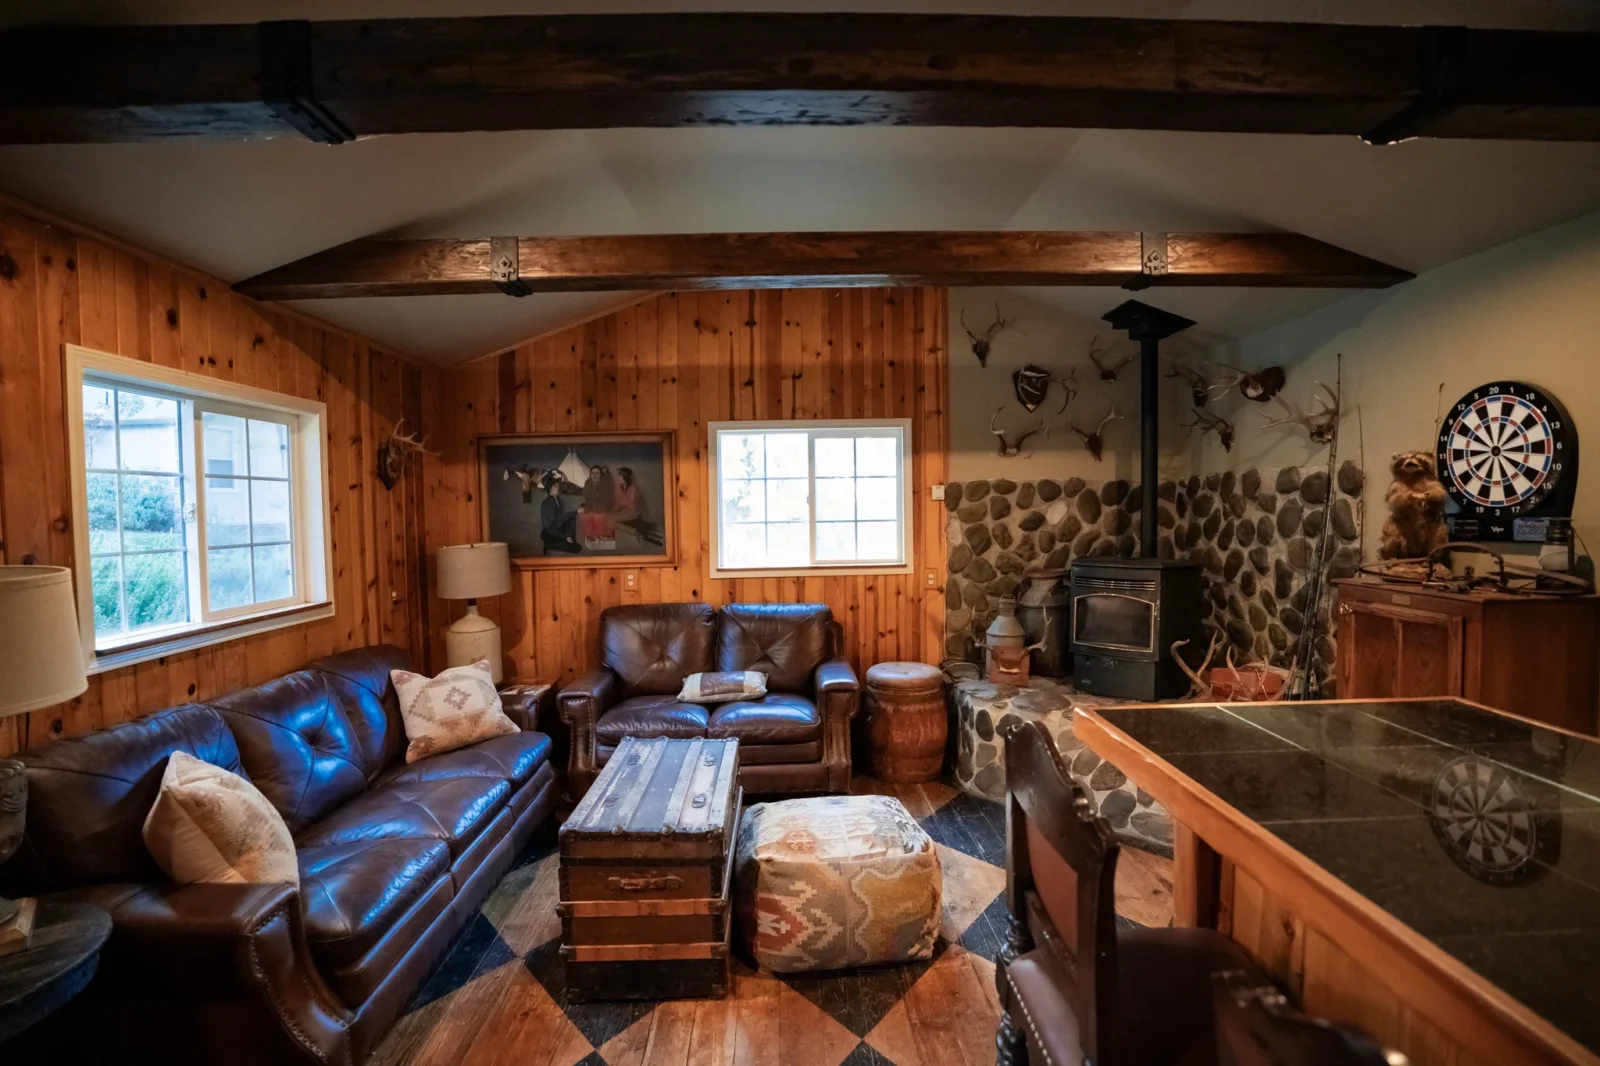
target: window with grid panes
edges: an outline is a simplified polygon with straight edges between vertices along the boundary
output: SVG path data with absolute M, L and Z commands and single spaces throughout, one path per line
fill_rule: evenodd
M 138 364 L 85 351 L 74 363 L 82 427 L 82 463 L 75 479 L 86 527 L 87 573 L 80 566 L 80 599 L 92 612 L 92 650 L 97 656 L 163 638 L 249 620 L 324 597 L 327 585 L 318 572 L 328 553 L 318 502 L 323 487 L 319 448 L 302 443 L 321 417 L 240 398 L 261 391 L 237 386 L 211 396 L 200 389 L 223 384 L 168 369 L 141 381 Z M 282 401 L 320 410 L 322 406 L 284 397 Z
M 904 420 L 877 421 L 802 421 L 710 424 L 715 570 L 726 573 L 895 568 L 909 564 L 909 423 Z

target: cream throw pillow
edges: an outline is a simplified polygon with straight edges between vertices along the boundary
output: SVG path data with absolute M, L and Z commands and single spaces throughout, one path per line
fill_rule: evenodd
M 498 736 L 518 732 L 520 728 L 503 713 L 501 700 L 493 682 L 488 661 L 480 661 L 469 666 L 452 667 L 432 678 L 402 670 L 391 671 L 391 679 L 396 689 L 408 744 L 405 760 L 410 763 Z
M 287 826 L 279 812 L 255 786 L 238 775 L 177 750 L 168 759 L 157 798 L 145 820 L 141 834 L 155 861 L 178 883 L 299 883 L 296 849 Z
M 759 699 L 767 694 L 766 684 L 767 674 L 757 671 L 738 671 L 734 672 L 702 672 L 688 675 L 677 698 L 684 702 L 707 704 Z

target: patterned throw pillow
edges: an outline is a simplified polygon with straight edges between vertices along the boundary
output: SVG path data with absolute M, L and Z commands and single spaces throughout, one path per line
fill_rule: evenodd
M 516 724 L 503 713 L 501 700 L 492 679 L 489 662 L 480 661 L 468 666 L 452 667 L 431 678 L 404 670 L 391 671 L 391 679 L 396 689 L 408 744 L 405 760 L 410 763 L 498 736 L 518 732 Z
M 244 778 L 180 750 L 169 756 L 157 798 L 144 822 L 142 836 L 154 860 L 178 883 L 300 883 L 295 845 L 284 819 L 260 791 Z
M 681 701 L 703 704 L 711 704 L 763 698 L 767 693 L 766 685 L 767 675 L 757 671 L 741 671 L 737 672 L 703 672 L 688 675 L 677 698 Z

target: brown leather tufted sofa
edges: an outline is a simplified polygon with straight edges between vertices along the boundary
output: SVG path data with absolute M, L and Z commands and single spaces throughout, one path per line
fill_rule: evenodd
M 534 730 L 533 707 L 508 704 L 505 710 L 524 730 L 408 765 L 402 760 L 406 739 L 388 672 L 410 666 L 402 649 L 386 645 L 331 656 L 277 680 L 204 703 L 178 706 L 102 731 L 45 745 L 25 754 L 30 794 L 25 841 L 0 872 L 0 891 L 8 895 L 54 893 L 95 903 L 111 913 L 114 927 L 91 987 L 49 1026 L 49 1038 L 74 1042 L 63 1061 L 355 1064 L 364 1060 L 464 924 L 554 806 L 557 794 L 548 737 Z M 180 750 L 249 778 L 282 813 L 298 847 L 301 884 L 173 885 L 153 862 L 140 835 L 170 753 Z
M 847 791 L 850 778 L 850 721 L 859 707 L 859 683 L 850 662 L 841 656 L 842 631 L 825 604 L 731 604 L 719 610 L 701 602 L 612 607 L 602 612 L 600 624 L 600 668 L 560 691 L 559 711 L 571 729 L 570 777 L 575 796 L 583 793 L 624 737 L 736 737 L 740 742 L 740 780 L 745 790 L 754 794 Z M 769 675 L 764 699 L 703 706 L 676 700 L 685 678 L 694 672 L 756 670 Z

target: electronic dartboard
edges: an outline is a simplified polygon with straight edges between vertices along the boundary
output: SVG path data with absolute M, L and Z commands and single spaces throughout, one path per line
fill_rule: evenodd
M 1437 444 L 1437 472 L 1454 505 L 1447 517 L 1452 540 L 1544 542 L 1549 518 L 1571 518 L 1577 480 L 1578 442 L 1576 430 L 1562 405 L 1548 393 L 1521 382 L 1501 381 L 1479 386 L 1460 399 L 1446 415 Z

